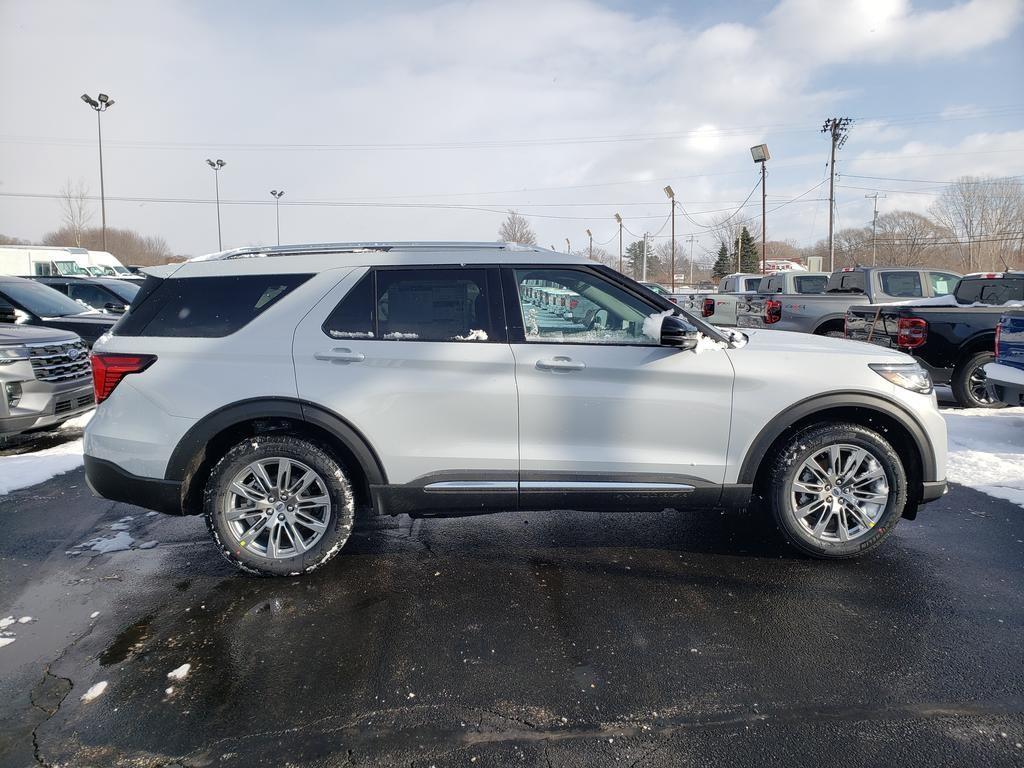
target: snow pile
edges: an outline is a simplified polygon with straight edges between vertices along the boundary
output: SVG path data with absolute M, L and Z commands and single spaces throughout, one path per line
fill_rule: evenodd
M 483 329 L 470 329 L 469 333 L 465 336 L 458 336 L 454 337 L 454 341 L 488 341 L 488 334 Z
M 0 497 L 15 490 L 32 486 L 43 482 L 55 476 L 79 468 L 83 463 L 83 441 L 79 439 L 60 445 L 28 454 L 0 457 Z
M 108 685 L 108 681 L 102 681 L 91 686 L 81 697 L 82 702 L 90 702 L 102 695 L 105 691 Z
M 950 481 L 970 487 L 1000 499 L 1004 499 L 1024 507 L 1024 407 L 993 410 L 985 409 L 941 410 L 947 422 L 949 447 L 947 475 Z
M 382 337 L 386 340 L 415 340 L 419 339 L 419 335 L 415 333 L 396 332 L 387 333 Z
M 659 313 L 655 313 L 646 317 L 643 322 L 642 331 L 644 335 L 660 343 L 661 339 L 661 331 L 663 319 L 675 313 L 672 309 Z
M 188 662 L 166 674 L 168 679 L 179 681 L 185 679 L 189 673 L 191 666 Z
M 109 538 L 98 537 L 85 542 L 79 545 L 80 549 L 87 549 L 97 553 L 103 554 L 126 550 L 130 549 L 134 541 L 133 537 L 125 531 L 118 531 L 113 537 Z

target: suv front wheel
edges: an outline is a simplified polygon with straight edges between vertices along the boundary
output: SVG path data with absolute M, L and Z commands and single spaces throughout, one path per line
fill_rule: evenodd
M 890 534 L 901 516 L 907 500 L 907 479 L 903 465 L 890 444 L 876 432 L 851 422 L 816 425 L 796 435 L 774 459 L 769 481 L 768 497 L 777 525 L 791 544 L 806 554 L 825 559 L 842 559 L 860 555 L 880 545 Z
M 330 560 L 347 541 L 353 524 L 354 502 L 350 483 L 342 466 L 318 445 L 299 438 L 287 436 L 259 436 L 246 439 L 229 450 L 213 468 L 205 490 L 204 511 L 207 524 L 224 557 L 244 571 L 260 575 L 296 575 L 311 571 Z

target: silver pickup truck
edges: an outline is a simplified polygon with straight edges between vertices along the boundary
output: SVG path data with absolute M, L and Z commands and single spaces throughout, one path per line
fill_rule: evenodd
M 884 304 L 918 298 L 929 298 L 953 293 L 960 275 L 946 271 L 912 268 L 884 267 L 848 267 L 831 274 L 824 293 L 815 294 L 758 292 L 737 308 L 737 326 L 743 328 L 765 328 L 838 337 L 843 337 L 846 310 L 851 306 L 869 304 Z
M 755 293 L 764 276 L 760 274 L 746 273 L 735 273 L 722 278 L 719 283 L 717 293 L 702 291 L 687 293 L 672 294 L 669 299 L 694 315 L 706 317 L 716 325 L 735 325 L 735 300 L 737 296 Z
M 70 331 L 0 322 L 0 440 L 27 431 L 51 428 L 94 407 L 93 383 L 88 349 L 79 336 Z M 13 316 L 9 317 L 0 316 L 0 320 L 14 320 Z

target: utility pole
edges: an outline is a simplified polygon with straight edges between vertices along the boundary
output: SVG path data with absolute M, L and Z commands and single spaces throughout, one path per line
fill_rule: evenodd
M 693 271 L 694 267 L 693 258 L 693 253 L 694 235 L 689 235 L 687 239 L 690 245 L 689 258 L 690 262 L 689 267 L 689 284 L 692 289 L 693 286 Z
M 270 193 L 275 199 L 276 217 L 277 241 L 277 245 L 280 246 L 280 229 L 279 206 L 280 197 L 281 197 L 285 194 L 284 190 L 271 190 Z
M 215 161 L 207 158 L 206 162 L 213 170 L 215 174 L 216 205 L 218 233 L 218 250 L 222 252 L 221 222 L 219 204 L 219 171 L 226 165 L 225 161 L 218 159 Z
M 762 274 L 766 274 L 766 163 L 771 157 L 766 144 L 762 144 L 750 148 L 751 154 L 755 164 L 759 163 L 761 167 L 762 209 L 762 231 L 761 236 Z
M 593 236 L 591 231 L 589 228 L 585 230 L 588 236 L 589 240 L 589 259 L 593 261 Z
M 876 236 L 877 214 L 877 201 L 880 197 L 884 199 L 887 195 L 876 193 L 869 195 L 865 195 L 865 199 L 873 199 L 874 203 L 872 225 L 872 266 L 876 266 Z
M 107 94 L 99 93 L 97 99 L 94 99 L 87 94 L 82 94 L 81 99 L 96 112 L 97 118 L 99 162 L 101 197 L 102 243 L 103 250 L 107 251 L 106 234 L 105 197 L 103 165 L 102 142 L 101 113 L 105 111 L 115 103 Z
M 848 129 L 853 120 L 847 117 L 837 118 L 832 117 L 826 120 L 820 132 L 830 134 L 831 142 L 830 161 L 829 214 L 828 245 L 829 249 L 830 271 L 835 271 L 834 236 L 834 215 L 835 203 L 834 188 L 836 151 L 844 145 L 848 137 Z
M 671 293 L 675 293 L 675 256 L 676 246 L 675 223 L 675 197 L 674 192 L 671 186 L 664 187 L 665 195 L 670 199 L 671 217 Z
M 619 235 L 619 265 L 618 269 L 621 275 L 623 267 L 623 224 L 622 217 L 618 212 L 613 215 L 618 223 Z
M 647 240 L 649 235 L 645 232 L 643 236 L 642 256 L 643 260 L 642 265 L 642 273 L 641 282 L 647 282 Z

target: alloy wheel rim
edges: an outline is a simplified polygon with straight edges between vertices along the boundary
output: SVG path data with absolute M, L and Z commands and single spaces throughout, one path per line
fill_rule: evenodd
M 974 368 L 971 372 L 968 381 L 969 390 L 973 398 L 978 402 L 985 404 L 989 404 L 995 401 L 995 396 L 993 391 L 987 381 L 987 376 L 984 370 L 984 363 Z
M 843 543 L 855 540 L 868 534 L 878 522 L 887 507 L 890 495 L 888 480 L 884 469 L 874 454 L 862 447 L 850 444 L 835 444 L 816 451 L 803 462 L 791 481 L 790 494 L 790 512 L 799 526 L 814 539 L 832 543 Z
M 269 559 L 284 559 L 301 555 L 317 544 L 326 532 L 332 511 L 332 505 L 326 485 L 318 473 L 304 463 L 283 457 L 271 457 L 252 462 L 235 475 L 226 494 L 222 511 L 227 526 L 237 541 L 239 547 Z

